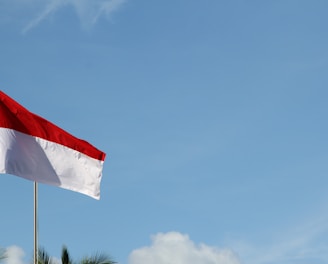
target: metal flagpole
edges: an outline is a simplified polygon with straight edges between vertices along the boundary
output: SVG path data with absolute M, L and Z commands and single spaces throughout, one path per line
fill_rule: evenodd
M 38 223 L 37 221 L 38 219 L 37 209 L 38 205 L 38 187 L 37 182 L 34 182 L 34 251 L 33 256 L 34 264 L 38 264 L 38 231 L 37 233 Z

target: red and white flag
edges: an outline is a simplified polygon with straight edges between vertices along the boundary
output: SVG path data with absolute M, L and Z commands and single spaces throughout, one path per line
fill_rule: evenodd
M 0 173 L 12 174 L 29 180 L 56 186 L 90 196 L 96 199 L 100 199 L 100 185 L 102 174 L 103 165 L 106 154 L 85 141 L 77 138 L 55 125 L 41 117 L 29 111 L 0 90 Z

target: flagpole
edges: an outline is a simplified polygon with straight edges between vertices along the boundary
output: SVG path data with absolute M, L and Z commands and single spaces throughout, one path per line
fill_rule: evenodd
M 34 245 L 33 262 L 34 264 L 38 264 L 38 231 L 37 233 L 38 224 L 37 219 L 38 221 L 37 207 L 38 209 L 38 187 L 37 182 L 34 182 Z

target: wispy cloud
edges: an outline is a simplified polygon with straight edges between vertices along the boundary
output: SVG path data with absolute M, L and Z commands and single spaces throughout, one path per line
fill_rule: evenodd
M 187 264 L 191 263 L 196 264 L 239 264 L 240 262 L 234 253 L 229 249 L 222 249 L 202 244 L 197 245 L 190 239 L 188 235 L 185 235 L 178 232 L 171 232 L 167 233 L 158 233 L 152 237 L 152 244 L 149 246 L 134 250 L 129 257 L 129 264 L 170 264 L 172 263 Z
M 58 10 L 58 9 L 64 5 L 66 1 L 64 0 L 55 0 L 48 2 L 47 6 L 43 9 L 43 11 L 39 14 L 32 20 L 23 28 L 23 33 L 25 33 L 35 27 L 46 18 L 51 14 Z
M 109 18 L 111 14 L 119 9 L 123 4 L 127 0 L 50 0 L 45 2 L 36 0 L 26 0 L 21 2 L 21 5 L 28 5 L 30 9 L 37 10 L 42 10 L 32 15 L 32 19 L 30 19 L 24 27 L 22 31 L 24 34 L 36 27 L 50 16 L 54 14 L 62 8 L 70 6 L 73 7 L 80 20 L 81 24 L 84 29 L 90 29 L 98 22 L 99 18 L 103 16 Z M 18 1 L 13 1 L 16 2 L 16 6 Z M 33 6 L 35 8 L 30 8 Z
M 97 23 L 98 19 L 102 16 L 109 18 L 111 14 L 119 9 L 123 4 L 127 0 L 104 0 L 100 1 L 94 0 L 65 0 L 74 7 L 80 19 L 82 25 L 84 29 L 89 29 Z
M 328 259 L 328 254 L 326 249 L 328 245 L 326 238 L 328 231 L 327 217 L 323 216 L 322 217 L 318 216 L 317 218 L 311 219 L 301 224 L 296 224 L 283 232 L 279 232 L 271 237 L 268 237 L 267 242 L 265 242 L 260 245 L 253 244 L 248 242 L 238 242 L 230 243 L 233 248 L 238 252 L 245 263 L 259 264 L 266 263 L 274 264 L 283 263 L 287 264 L 302 263 L 309 263 L 313 262 L 318 263 L 327 263 Z

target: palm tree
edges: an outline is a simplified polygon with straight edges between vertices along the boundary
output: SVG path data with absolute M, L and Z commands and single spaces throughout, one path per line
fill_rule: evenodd
M 110 256 L 107 255 L 102 253 L 103 254 L 95 254 L 91 256 L 87 256 L 83 258 L 79 261 L 74 263 L 71 257 L 66 246 L 64 246 L 63 245 L 61 258 L 62 264 L 113 264 L 117 263 L 113 261 Z M 38 264 L 55 264 L 51 257 L 48 254 L 43 248 L 39 248 L 38 259 Z

